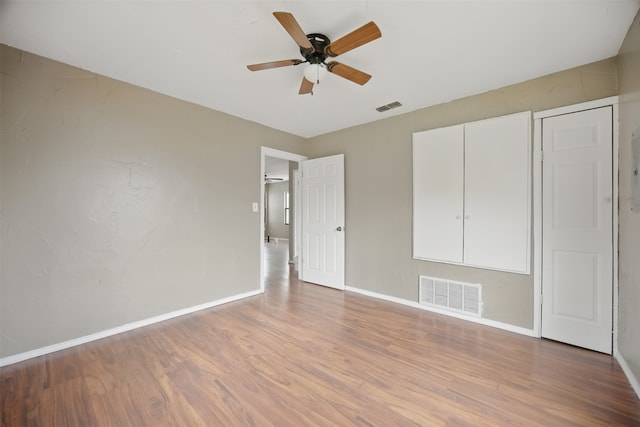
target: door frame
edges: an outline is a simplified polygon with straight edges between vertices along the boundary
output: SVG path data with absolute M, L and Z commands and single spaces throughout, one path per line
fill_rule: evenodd
M 613 96 L 606 98 L 538 112 L 534 113 L 533 164 L 533 217 L 534 223 L 533 246 L 533 276 L 534 284 L 533 313 L 534 317 L 533 332 L 535 337 L 541 338 L 542 328 L 542 203 L 542 119 L 551 117 L 604 107 L 611 106 L 613 115 L 612 120 L 612 156 L 613 162 L 612 166 L 613 178 L 612 204 L 614 208 L 612 223 L 613 240 L 612 244 L 613 252 L 612 290 L 613 294 L 613 347 L 614 355 L 617 350 L 618 312 L 618 207 L 618 169 L 619 137 L 618 110 L 619 96 Z
M 265 271 L 264 251 L 265 215 L 264 217 L 265 184 L 264 182 L 266 157 L 273 157 L 285 160 L 293 161 L 298 163 L 298 169 L 300 170 L 302 161 L 307 160 L 307 156 L 297 154 L 271 148 L 265 146 L 261 146 L 261 158 L 260 181 L 260 200 L 259 204 L 260 226 L 259 242 L 260 254 L 260 290 L 263 294 L 265 290 L 265 279 L 264 275 Z M 293 212 L 297 220 L 299 217 L 299 213 L 297 210 Z M 290 236 L 294 235 L 295 239 L 299 239 L 299 236 L 290 232 Z M 296 245 L 298 242 L 294 242 Z

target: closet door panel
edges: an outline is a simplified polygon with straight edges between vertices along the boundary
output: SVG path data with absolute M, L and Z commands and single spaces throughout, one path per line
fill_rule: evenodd
M 464 124 L 449 127 L 414 133 L 413 146 L 413 198 L 414 202 L 413 223 L 413 258 L 459 263 L 463 262 L 463 190 L 464 180 L 463 161 L 464 157 L 463 150 Z
M 525 273 L 529 273 L 530 255 L 530 138 L 530 112 L 465 124 L 465 190 L 464 263 L 482 267 Z

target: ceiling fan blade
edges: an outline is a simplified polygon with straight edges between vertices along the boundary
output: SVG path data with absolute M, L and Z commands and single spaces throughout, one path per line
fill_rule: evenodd
M 312 92 L 314 84 L 314 83 L 308 80 L 304 77 L 303 77 L 299 92 L 300 95 L 313 93 Z
M 327 64 L 327 70 L 339 76 L 361 85 L 365 84 L 369 81 L 372 76 L 359 70 L 341 63 L 333 61 Z
M 248 65 L 247 64 L 247 68 L 251 71 L 256 71 L 280 67 L 297 65 L 303 62 L 305 62 L 298 59 L 291 59 L 287 60 L 283 60 L 256 64 Z
M 371 21 L 334 42 L 325 48 L 325 53 L 329 56 L 334 57 L 345 53 L 360 46 L 361 46 L 382 36 L 381 31 L 373 21 Z
M 313 46 L 309 41 L 305 33 L 300 26 L 293 15 L 287 12 L 273 12 L 273 14 L 283 27 L 300 47 L 305 49 L 309 49 L 313 50 Z

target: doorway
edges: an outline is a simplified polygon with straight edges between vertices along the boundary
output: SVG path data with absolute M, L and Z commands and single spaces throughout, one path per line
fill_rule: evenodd
M 260 228 L 260 270 L 261 292 L 265 291 L 265 275 L 270 262 L 282 263 L 282 256 L 268 257 L 265 250 L 265 244 L 268 238 L 270 244 L 276 244 L 280 245 L 278 253 L 282 253 L 284 244 L 289 245 L 286 251 L 289 255 L 287 261 L 294 261 L 294 257 L 299 251 L 299 232 L 295 232 L 299 225 L 297 203 L 295 195 L 295 179 L 293 170 L 300 169 L 301 162 L 308 158 L 300 155 L 266 147 L 261 148 L 261 176 Z M 272 206 L 272 211 L 282 215 L 281 222 L 279 216 L 277 221 L 282 223 L 280 229 L 272 228 L 271 231 L 279 235 L 268 235 L 269 203 L 267 199 L 268 192 L 266 190 L 267 180 L 282 187 L 278 193 L 283 193 L 272 199 L 282 199 L 282 206 Z M 288 195 L 289 199 L 287 224 L 285 226 L 285 190 Z M 284 241 L 283 230 L 286 230 L 286 242 Z M 291 185 L 282 185 L 285 181 Z M 290 162 L 294 167 L 289 167 Z

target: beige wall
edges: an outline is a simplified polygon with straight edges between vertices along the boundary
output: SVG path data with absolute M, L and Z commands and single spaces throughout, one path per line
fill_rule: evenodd
M 268 195 L 268 220 L 266 226 L 267 235 L 277 238 L 289 238 L 289 225 L 284 225 L 284 193 L 289 191 L 289 181 L 284 182 L 267 184 L 266 191 Z
M 5 357 L 192 306 L 259 289 L 259 213 L 252 213 L 251 204 L 260 200 L 260 145 L 292 152 L 304 151 L 304 139 L 74 68 L 1 45 L 0 183 L 2 214 L 0 236 L 2 244 L 0 328 L 0 357 Z
M 412 132 L 488 118 L 528 110 L 536 111 L 617 95 L 616 64 L 613 58 L 596 63 L 444 104 L 318 137 L 312 139 L 310 158 L 340 153 L 345 153 L 346 193 L 346 285 L 413 301 L 418 300 L 418 278 L 420 274 L 480 283 L 484 285 L 484 317 L 524 328 L 533 328 L 533 281 L 531 276 L 412 260 Z
M 638 383 L 640 383 L 640 213 L 631 213 L 632 178 L 633 170 L 632 165 L 631 138 L 633 133 L 640 136 L 640 14 L 635 17 L 621 48 L 618 66 L 620 104 L 619 207 L 619 305 L 618 328 L 618 345 L 620 353 L 633 373 Z
M 0 170 L 2 262 L 0 358 L 259 288 L 259 215 L 251 212 L 251 202 L 260 200 L 260 145 L 316 157 L 344 152 L 346 165 L 347 285 L 414 301 L 418 297 L 417 276 L 423 274 L 483 283 L 485 287 L 485 317 L 524 328 L 532 328 L 532 277 L 414 260 L 411 256 L 411 132 L 528 110 L 537 111 L 617 94 L 616 62 L 607 60 L 475 96 L 314 138 L 310 141 L 87 72 L 2 46 Z

